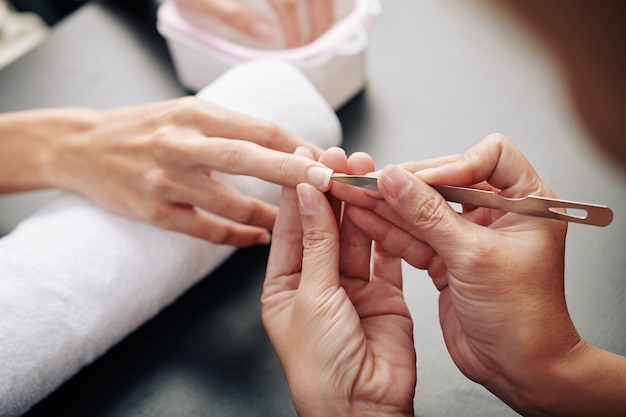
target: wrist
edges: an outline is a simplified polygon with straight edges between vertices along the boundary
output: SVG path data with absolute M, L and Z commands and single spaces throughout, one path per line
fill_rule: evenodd
M 560 358 L 554 358 L 552 362 L 532 367 L 535 371 L 527 374 L 527 378 L 519 383 L 520 402 L 512 407 L 522 414 L 528 416 L 586 416 L 591 415 L 614 416 L 623 415 L 622 410 L 626 409 L 626 357 L 607 352 L 592 345 L 581 339 L 574 347 Z
M 371 407 L 362 408 L 358 407 L 340 406 L 334 407 L 326 405 L 322 407 L 311 407 L 305 408 L 296 406 L 296 410 L 299 417 L 327 416 L 328 417 L 414 417 L 413 411 L 384 411 L 379 408 Z
M 44 125 L 48 126 L 49 144 L 42 165 L 42 178 L 46 186 L 75 191 L 73 184 L 82 177 L 90 168 L 88 155 L 95 152 L 95 145 L 91 139 L 92 133 L 101 122 L 101 113 L 95 110 L 81 109 L 60 109 L 50 112 L 45 117 Z
M 348 400 L 325 400 L 319 399 L 312 401 L 302 401 L 292 396 L 295 408 L 299 417 L 327 416 L 330 417 L 413 417 L 414 413 L 413 408 L 411 403 L 406 409 L 398 409 L 398 407 L 380 404 L 358 401 L 360 402 L 352 402 Z
M 0 143 L 2 150 L 0 169 L 0 192 L 15 192 L 55 187 L 60 187 L 60 180 L 68 169 L 66 162 L 75 147 L 79 144 L 85 148 L 89 145 L 84 138 L 84 133 L 95 126 L 97 111 L 78 109 L 45 109 L 8 113 L 0 117 Z M 72 174 L 65 174 L 66 177 Z

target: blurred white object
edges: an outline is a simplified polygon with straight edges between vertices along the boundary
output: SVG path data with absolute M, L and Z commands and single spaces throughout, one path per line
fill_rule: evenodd
M 46 36 L 48 32 L 47 25 L 40 17 L 33 13 L 18 13 L 11 9 L 5 0 L 0 0 L 0 68 L 4 67 L 40 43 Z
M 58 197 L 21 222 L 10 234 L 0 240 L 0 417 L 21 415 L 71 376 L 158 312 L 218 266 L 232 254 L 234 247 L 212 243 L 111 214 L 76 195 L 61 193 Z M 335 113 L 301 72 L 291 65 L 276 61 L 243 64 L 231 69 L 197 95 L 204 100 L 280 125 L 299 137 L 324 148 L 341 144 L 341 128 Z M 231 185 L 243 193 L 276 204 L 282 187 L 252 177 L 212 173 L 213 177 Z
M 175 66 L 180 83 L 189 90 L 196 91 L 236 64 L 257 59 L 274 59 L 283 60 L 299 67 L 311 81 L 334 110 L 339 108 L 364 88 L 366 82 L 364 57 L 369 41 L 369 31 L 380 10 L 380 0 L 337 0 L 335 7 L 335 24 L 315 41 L 297 48 L 281 49 L 282 40 L 278 39 L 270 44 L 265 44 L 238 33 L 217 20 L 180 10 L 172 0 L 159 7 L 157 27 L 167 41 Z M 269 7 L 258 9 L 277 25 Z M 256 0 L 254 4 L 260 7 L 265 3 Z M 276 33 L 281 33 L 277 26 Z

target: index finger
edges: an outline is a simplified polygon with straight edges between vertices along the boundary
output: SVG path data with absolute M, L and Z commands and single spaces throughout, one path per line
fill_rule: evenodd
M 284 186 L 293 187 L 300 183 L 308 183 L 315 186 L 323 191 L 327 190 L 333 170 L 321 163 L 302 156 L 269 149 L 254 143 L 245 141 L 220 138 L 214 138 L 210 140 L 200 140 L 195 142 L 195 148 L 192 152 L 195 158 L 200 156 L 202 165 L 210 169 L 232 174 L 237 174 L 257 177 L 266 181 Z

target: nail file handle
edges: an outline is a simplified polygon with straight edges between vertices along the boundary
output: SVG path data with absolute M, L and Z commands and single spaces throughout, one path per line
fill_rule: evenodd
M 544 217 L 573 222 L 598 226 L 605 226 L 611 223 L 613 216 L 611 209 L 605 206 L 537 196 L 529 196 L 521 198 L 509 198 L 501 196 L 494 192 L 490 191 L 451 186 L 432 185 L 448 201 L 482 207 L 492 208 L 515 213 Z

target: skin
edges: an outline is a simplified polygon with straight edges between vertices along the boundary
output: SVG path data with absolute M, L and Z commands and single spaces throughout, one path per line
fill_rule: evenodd
M 564 294 L 564 254 L 567 223 L 483 208 L 466 207 L 459 216 L 428 183 L 498 189 L 503 195 L 514 198 L 529 195 L 557 196 L 539 177 L 521 152 L 503 135 L 491 135 L 466 153 L 438 159 L 387 167 L 378 173 L 380 193 L 333 182 L 330 194 L 346 203 L 340 229 L 337 225 L 337 211 L 322 193 L 300 184 L 297 193 L 285 188 L 274 235 L 262 300 L 264 325 L 283 365 L 297 411 L 301 415 L 410 415 L 415 384 L 414 351 L 410 318 L 401 312 L 406 306 L 399 293 L 393 302 L 386 302 L 389 291 L 375 286 L 383 276 L 401 290 L 400 273 L 392 262 L 376 263 L 376 254 L 383 254 L 386 260 L 402 258 L 412 266 L 427 270 L 439 292 L 439 316 L 445 342 L 453 361 L 467 377 L 484 386 L 521 414 L 532 416 L 618 416 L 626 407 L 626 358 L 599 349 L 580 338 L 569 315 Z M 358 154 L 342 162 L 338 152 L 328 151 L 319 159 L 341 172 L 363 174 L 368 159 Z M 363 279 L 358 288 L 369 296 L 353 294 L 352 277 Z M 368 326 L 371 318 L 386 320 L 379 326 Z M 371 297 L 374 308 L 361 304 Z M 374 265 L 368 260 L 372 242 Z
M 403 297 L 400 257 L 390 255 L 346 220 L 339 227 L 333 207 L 323 194 L 306 184 L 300 184 L 297 189 L 284 187 L 262 297 L 264 323 L 285 370 L 296 409 L 301 416 L 327 416 L 366 415 L 413 416 L 413 400 L 416 377 L 411 317 Z M 324 154 L 321 160 L 338 170 L 363 174 L 373 168 L 371 158 L 360 155 L 347 161 L 343 152 L 335 148 Z
M 239 193 L 235 188 L 211 178 L 212 171 L 254 176 L 278 184 L 293 186 L 301 182 L 311 182 L 324 189 L 324 175 L 330 175 L 330 170 L 320 163 L 291 153 L 299 146 L 307 146 L 317 153 L 322 152 L 275 125 L 227 110 L 193 97 L 104 111 L 81 109 L 50 109 L 0 114 L 0 192 L 5 193 L 54 187 L 81 194 L 110 212 L 211 241 L 242 246 L 267 242 L 276 216 L 277 207 Z
M 427 270 L 439 292 L 439 317 L 446 345 L 454 362 L 467 377 L 484 386 L 522 415 L 619 415 L 626 405 L 626 358 L 595 348 L 579 337 L 568 313 L 564 292 L 564 260 L 566 223 L 482 208 L 465 207 L 460 216 L 427 183 L 495 188 L 508 198 L 532 195 L 555 196 L 516 147 L 502 135 L 492 135 L 464 154 L 443 160 L 411 164 L 416 174 L 396 166 L 390 166 L 382 170 L 379 177 L 380 196 L 334 183 L 332 193 L 352 204 L 346 210 L 346 216 L 355 226 L 392 255 L 400 256 L 415 267 Z
M 459 216 L 429 184 L 466 186 L 499 191 L 503 196 L 520 197 L 531 194 L 552 197 L 556 195 L 539 177 L 521 152 L 504 135 L 491 135 L 464 154 L 389 166 L 377 173 L 380 193 L 334 183 L 330 195 L 345 202 L 344 220 L 374 242 L 378 250 L 402 258 L 415 267 L 427 270 L 439 292 L 439 317 L 446 345 L 454 362 L 467 377 L 484 386 L 524 416 L 620 416 L 626 408 L 626 358 L 593 346 L 579 336 L 568 313 L 564 292 L 565 222 L 466 206 Z M 623 23 L 625 4 L 617 1 L 593 2 L 581 1 L 503 0 L 495 3 L 506 8 L 530 27 L 556 60 L 573 103 L 592 138 L 610 159 L 626 169 L 626 77 L 626 27 Z M 265 323 L 285 368 L 308 366 L 313 357 L 318 364 L 337 354 L 322 341 L 289 338 L 290 332 L 302 325 L 294 314 L 289 326 L 279 327 L 266 319 Z M 312 219 L 300 210 L 305 246 L 309 232 L 324 237 L 325 244 L 312 245 L 302 253 L 301 277 L 312 274 L 304 269 L 314 258 L 318 269 L 334 276 L 337 256 L 344 256 L 333 244 L 342 234 L 330 226 L 328 210 L 320 209 Z M 314 396 L 325 397 L 288 371 L 287 376 L 295 404 L 315 404 Z M 345 318 L 330 315 L 307 325 L 307 333 L 324 334 Z M 349 408 L 353 398 L 348 395 L 334 401 L 338 415 L 361 415 Z M 371 396 L 368 411 L 385 415 L 389 411 L 385 403 Z M 307 305 L 318 305 L 317 294 L 293 289 L 295 298 L 308 296 Z M 393 389 L 408 390 L 409 379 L 393 381 Z M 329 387 L 350 368 L 336 369 L 336 380 L 320 379 Z M 394 353 L 407 360 L 415 355 L 412 349 Z M 267 271 L 272 271 L 282 260 L 272 257 Z M 370 379 L 375 380 L 389 371 L 382 367 Z M 312 196 L 299 195 L 301 206 L 312 200 Z M 379 354 L 398 346 L 385 344 Z M 322 194 L 311 191 L 321 206 Z M 291 271 L 300 272 L 295 261 Z M 283 239 L 277 232 L 273 240 Z M 304 416 L 309 410 L 298 408 Z M 288 233 L 298 235 L 293 227 Z
M 333 0 L 307 0 L 302 3 L 306 9 L 309 30 L 305 31 L 300 19 L 300 2 L 296 0 L 267 0 L 278 19 L 288 49 L 304 45 L 316 39 L 330 28 L 333 22 Z M 176 0 L 179 6 L 215 17 L 240 32 L 261 40 L 270 40 L 274 38 L 275 34 L 270 22 L 256 11 L 237 0 Z

